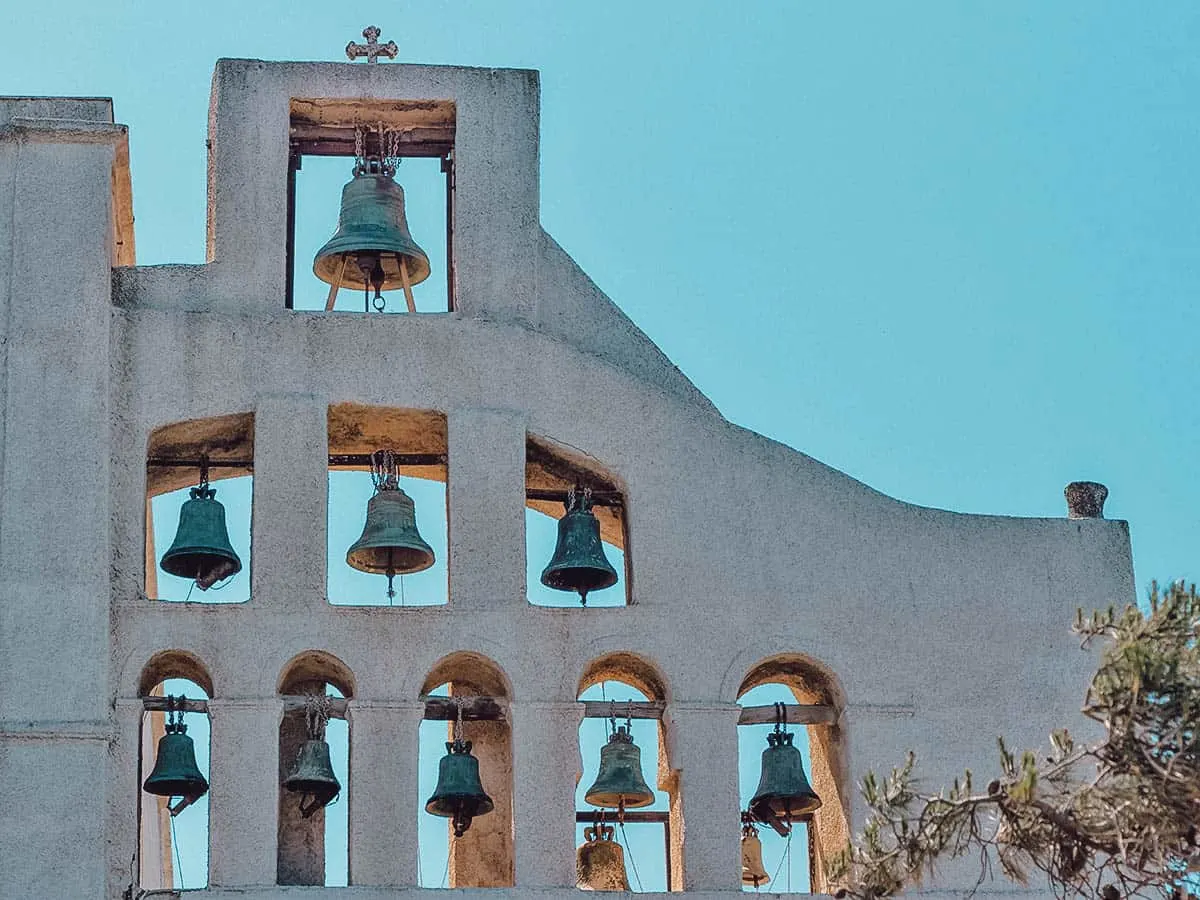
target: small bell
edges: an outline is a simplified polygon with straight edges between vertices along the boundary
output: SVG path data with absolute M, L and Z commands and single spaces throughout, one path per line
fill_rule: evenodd
M 585 842 L 577 848 L 577 889 L 593 891 L 629 891 L 630 887 L 624 863 L 623 848 L 613 839 L 614 829 L 610 826 L 587 827 L 584 832 Z
M 428 256 L 412 238 L 406 221 L 404 191 L 393 179 L 394 168 L 389 159 L 377 158 L 367 160 L 361 149 L 357 153 L 353 179 L 343 187 L 337 231 L 318 252 L 312 266 L 317 278 L 331 285 L 330 300 L 326 308 L 331 308 L 338 288 L 344 286 L 375 292 L 374 304 L 377 311 L 385 308 L 381 291 L 403 287 L 411 303 L 411 286 L 423 281 L 431 274 Z
M 804 771 L 801 752 L 792 745 L 793 735 L 782 728 L 786 718 L 786 706 L 777 703 L 777 717 L 775 731 L 768 735 L 768 748 L 762 753 L 760 782 L 749 806 L 750 812 L 756 820 L 766 823 L 778 822 L 787 827 L 799 817 L 812 813 L 823 803 L 813 790 Z
M 769 882 L 770 878 L 764 867 L 762 859 L 762 845 L 756 829 L 751 823 L 747 822 L 743 825 L 741 841 L 742 875 L 742 883 L 751 885 L 756 889 Z
M 582 605 L 586 605 L 588 592 L 610 587 L 618 581 L 617 572 L 606 558 L 600 534 L 599 522 L 591 508 L 591 491 L 572 488 L 568 494 L 566 513 L 558 522 L 557 544 L 551 560 L 541 574 L 541 582 L 549 588 L 580 593 Z
M 398 485 L 398 470 L 393 450 L 379 450 L 372 453 L 372 474 L 376 491 L 368 503 L 366 520 L 361 536 L 347 551 L 346 561 L 352 568 L 369 573 L 386 575 L 389 579 L 388 596 L 393 598 L 392 580 L 393 576 L 421 572 L 435 563 L 435 554 L 419 533 L 415 519 L 415 503 Z
M 223 504 L 215 500 L 215 490 L 208 486 L 207 464 L 202 462 L 199 486 L 191 489 L 190 498 L 182 505 L 175 540 L 159 561 L 161 568 L 169 574 L 193 580 L 201 590 L 206 590 L 219 581 L 241 571 L 242 563 L 230 543 Z
M 447 754 L 440 759 L 438 782 L 425 807 L 427 813 L 451 819 L 455 837 L 462 837 L 469 828 L 473 818 L 491 812 L 494 807 L 492 799 L 485 793 L 479 777 L 479 762 L 471 753 L 471 741 L 456 740 L 446 743 Z
M 614 727 L 612 735 L 602 749 L 597 777 L 585 795 L 585 801 L 594 806 L 619 809 L 643 807 L 654 803 L 654 794 L 643 779 L 640 750 L 631 737 L 629 725 Z
M 303 818 L 309 818 L 318 810 L 332 803 L 340 793 L 341 786 L 332 769 L 329 744 L 323 739 L 310 739 L 303 743 L 291 772 L 284 781 L 284 786 L 288 791 L 301 795 L 301 813 Z
M 159 740 L 155 765 L 143 784 L 143 790 L 154 795 L 168 797 L 181 797 L 191 803 L 208 792 L 209 785 L 197 766 L 193 739 L 187 736 L 180 709 L 184 698 L 168 698 L 168 720 L 163 737 Z

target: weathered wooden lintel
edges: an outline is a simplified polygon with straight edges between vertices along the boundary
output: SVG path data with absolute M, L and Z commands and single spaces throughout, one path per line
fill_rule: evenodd
M 425 706 L 424 719 L 438 721 L 453 721 L 457 716 L 458 704 L 462 704 L 463 721 L 502 721 L 507 718 L 503 704 L 491 697 L 467 697 L 457 698 L 429 696 L 420 698 Z M 617 718 L 661 720 L 667 705 L 661 701 L 612 703 L 608 701 L 584 701 L 584 718 L 606 718 L 615 714 Z M 837 719 L 836 708 L 823 704 L 785 704 L 787 725 L 833 724 Z M 776 713 L 775 705 L 743 707 L 737 725 L 774 724 Z M 345 698 L 330 698 L 330 717 L 345 718 L 350 703 Z M 303 709 L 308 701 L 304 695 L 289 695 L 282 698 L 285 711 Z M 144 697 L 143 704 L 145 710 L 166 711 L 167 697 Z M 208 713 L 208 700 L 184 700 L 183 711 Z

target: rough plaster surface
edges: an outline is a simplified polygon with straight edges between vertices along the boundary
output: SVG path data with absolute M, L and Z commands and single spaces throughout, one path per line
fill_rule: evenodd
M 991 764 L 997 732 L 1016 746 L 1038 745 L 1053 726 L 1074 724 L 1091 662 L 1067 633 L 1073 609 L 1134 600 L 1129 540 L 1125 522 L 956 515 L 897 502 L 806 456 L 727 422 L 539 228 L 537 187 L 537 73 L 399 65 L 367 66 L 220 61 L 213 87 L 209 265 L 115 269 L 113 174 L 124 132 L 81 100 L 0 131 L 0 799 L 0 897 L 117 898 L 128 885 L 137 835 L 140 676 L 155 653 L 176 648 L 194 654 L 213 680 L 210 896 L 260 900 L 282 896 L 392 898 L 415 894 L 416 767 L 393 764 L 416 756 L 417 698 L 434 664 L 456 650 L 486 655 L 506 676 L 512 737 L 514 887 L 460 892 L 497 898 L 574 896 L 573 814 L 580 679 L 599 655 L 631 650 L 652 663 L 664 683 L 666 780 L 678 786 L 672 819 L 684 835 L 682 877 L 693 896 L 711 898 L 739 891 L 735 701 L 745 674 L 773 654 L 799 654 L 816 661 L 835 678 L 848 773 L 892 766 L 911 746 L 932 781 Z M 446 99 L 457 104 L 457 310 L 454 314 L 379 317 L 283 309 L 283 190 L 291 97 Z M 330 405 L 345 403 L 444 412 L 450 485 L 449 606 L 407 609 L 330 607 L 325 598 L 326 460 Z M 254 554 L 249 603 L 225 606 L 154 603 L 145 596 L 145 456 L 154 430 L 187 420 L 254 414 Z M 350 888 L 277 887 L 279 679 L 292 658 L 311 649 L 333 653 L 351 672 Z M 623 609 L 534 608 L 524 598 L 524 433 L 590 459 L 621 485 L 626 497 L 633 602 Z M 948 871 L 937 894 L 956 897 L 975 874 Z M 851 784 L 841 783 L 839 800 L 862 822 Z M 72 466 L 49 465 L 48 451 L 70 449 Z M 69 292 L 46 271 L 70 271 Z

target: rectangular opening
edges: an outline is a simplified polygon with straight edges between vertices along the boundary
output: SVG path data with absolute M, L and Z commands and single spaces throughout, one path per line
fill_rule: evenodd
M 375 159 L 385 155 L 399 160 L 392 180 L 404 190 L 404 213 L 411 237 L 429 259 L 429 277 L 411 287 L 416 312 L 445 312 L 454 310 L 453 232 L 455 107 L 451 101 L 407 101 L 292 99 L 291 130 L 287 188 L 287 308 L 320 312 L 330 308 L 331 286 L 313 273 L 313 261 L 337 229 L 343 187 L 353 178 L 356 154 Z M 404 290 L 386 287 L 379 301 L 359 287 L 343 286 L 333 296 L 332 311 L 408 312 Z

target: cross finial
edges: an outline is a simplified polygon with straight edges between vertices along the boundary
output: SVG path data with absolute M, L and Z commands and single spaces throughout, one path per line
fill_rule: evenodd
M 362 56 L 366 56 L 368 64 L 377 64 L 377 57 L 384 56 L 392 60 L 398 55 L 398 46 L 393 40 L 385 44 L 378 44 L 377 40 L 381 33 L 378 27 L 371 25 L 363 30 L 362 35 L 366 40 L 366 44 L 359 44 L 352 41 L 346 45 L 346 55 L 352 61 Z

